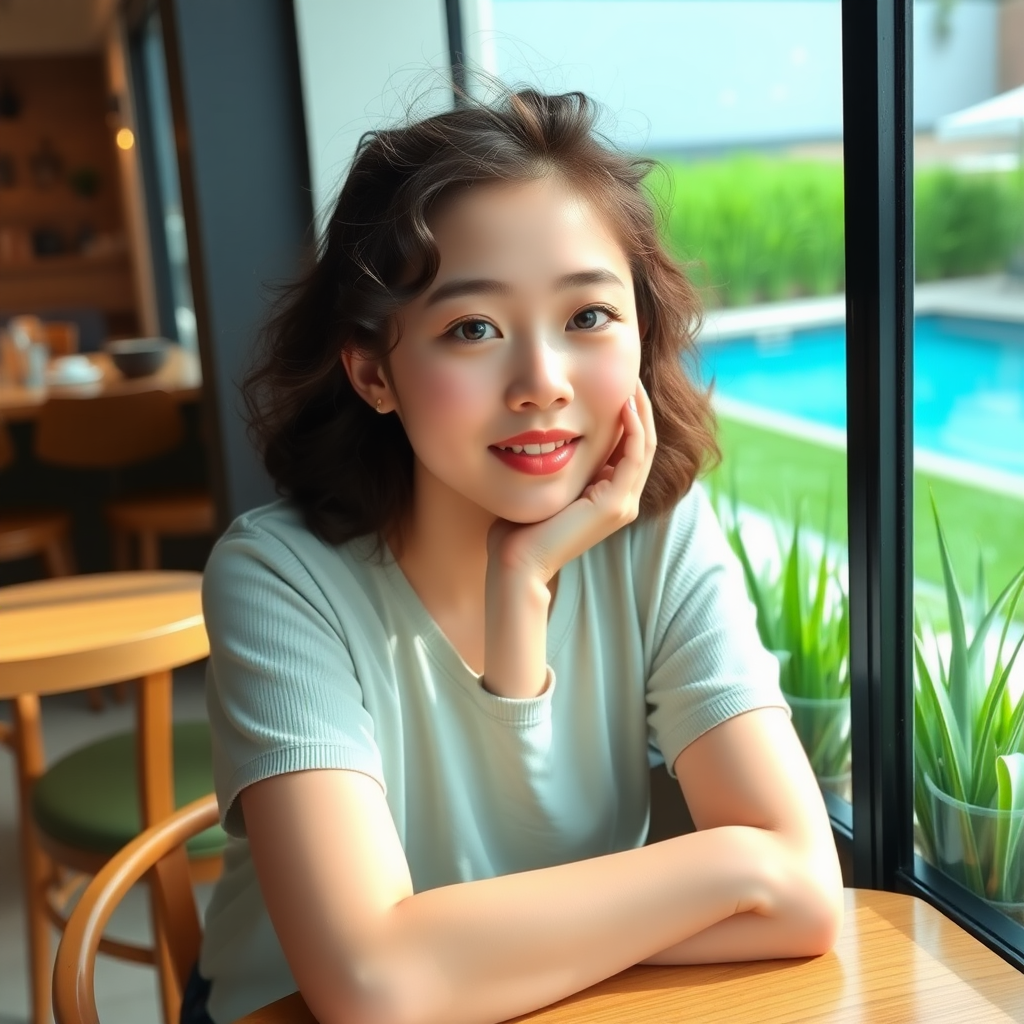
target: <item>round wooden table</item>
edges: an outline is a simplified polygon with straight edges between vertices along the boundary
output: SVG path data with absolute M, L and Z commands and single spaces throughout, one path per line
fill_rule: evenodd
M 822 1022 L 841 1024 L 1019 1024 L 1024 1020 L 1024 976 L 924 901 L 910 896 L 870 890 L 847 889 L 845 925 L 834 949 L 824 957 L 693 966 L 636 966 L 544 1009 L 513 1019 L 521 1024 L 722 1024 Z M 296 993 L 244 1017 L 238 1024 L 316 1024 L 300 996 Z
M 0 700 L 28 692 L 38 695 L 72 691 L 146 676 L 203 659 L 209 652 L 200 599 L 201 573 L 159 571 L 149 572 L 103 573 L 50 579 L 0 588 Z
M 105 858 L 90 852 L 60 846 L 33 826 L 31 791 L 45 769 L 39 715 L 39 696 L 89 688 L 103 684 L 138 679 L 136 757 L 142 827 L 147 827 L 169 816 L 175 808 L 172 719 L 172 669 L 204 658 L 210 652 L 201 607 L 201 573 L 158 571 L 110 573 L 53 578 L 0 588 L 0 698 L 13 701 L 13 725 L 5 739 L 15 750 L 19 789 L 19 826 L 26 891 L 34 1021 L 49 1020 L 50 972 L 50 928 L 45 893 L 53 874 L 51 859 L 78 870 L 96 871 Z M 170 990 L 170 965 L 161 941 L 156 954 L 166 1003 Z

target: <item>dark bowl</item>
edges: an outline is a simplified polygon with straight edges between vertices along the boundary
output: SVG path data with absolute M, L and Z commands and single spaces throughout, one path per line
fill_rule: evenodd
M 104 347 L 115 365 L 126 378 L 136 378 L 152 374 L 158 371 L 166 361 L 172 342 L 161 338 L 141 338 L 137 339 L 124 339 L 108 342 Z

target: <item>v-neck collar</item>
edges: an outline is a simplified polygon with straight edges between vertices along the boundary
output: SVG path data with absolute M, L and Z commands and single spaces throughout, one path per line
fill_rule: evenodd
M 427 649 L 435 661 L 455 682 L 478 691 L 482 688 L 481 677 L 469 667 L 427 609 L 395 558 L 389 545 L 385 543 L 383 565 L 384 575 L 400 605 L 405 611 L 414 628 L 426 643 Z M 574 559 L 561 568 L 547 624 L 546 659 L 549 666 L 566 639 L 578 605 L 580 578 L 579 559 Z

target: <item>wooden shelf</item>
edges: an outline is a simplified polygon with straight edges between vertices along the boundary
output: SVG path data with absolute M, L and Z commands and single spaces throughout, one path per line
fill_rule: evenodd
M 124 251 L 91 257 L 73 254 L 48 257 L 31 261 L 0 264 L 0 309 L 30 312 L 39 309 L 65 307 L 93 307 L 108 312 L 125 312 L 135 310 L 135 292 L 130 255 Z
M 28 278 L 64 275 L 70 273 L 87 273 L 114 268 L 130 269 L 130 257 L 126 249 L 92 256 L 74 253 L 61 254 L 24 261 L 0 263 L 0 274 L 6 281 L 15 278 Z

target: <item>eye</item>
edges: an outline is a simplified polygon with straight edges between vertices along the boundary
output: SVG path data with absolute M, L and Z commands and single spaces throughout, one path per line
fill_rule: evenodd
M 457 324 L 447 332 L 457 340 L 468 342 L 477 342 L 498 336 L 497 329 L 487 321 L 479 319 L 466 319 Z M 486 334 L 489 329 L 493 334 Z
M 593 306 L 580 311 L 571 318 L 570 324 L 573 329 L 585 331 L 591 331 L 605 327 L 610 321 L 617 321 L 621 319 L 617 312 L 610 307 L 600 306 Z

